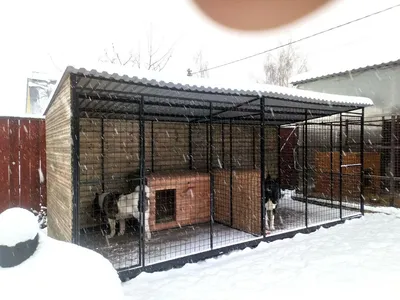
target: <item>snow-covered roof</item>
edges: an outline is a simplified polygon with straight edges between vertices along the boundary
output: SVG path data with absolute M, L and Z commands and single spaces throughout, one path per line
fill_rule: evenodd
M 83 67 L 67 66 L 50 98 L 50 103 L 45 113 L 51 105 L 61 86 L 62 82 L 72 74 L 77 75 L 77 90 L 80 95 L 91 96 L 87 101 L 80 104 L 82 108 L 96 107 L 93 101 L 94 98 L 105 99 L 129 98 L 141 96 L 156 97 L 160 99 L 173 99 L 182 103 L 189 103 L 195 101 L 210 102 L 228 105 L 245 105 L 250 101 L 258 100 L 264 96 L 266 100 L 266 107 L 278 107 L 282 109 L 291 109 L 295 108 L 304 110 L 309 107 L 318 110 L 328 110 L 331 115 L 333 110 L 337 112 L 355 109 L 373 105 L 372 99 L 360 97 L 336 95 L 296 89 L 265 84 L 249 83 L 238 81 L 215 80 L 184 76 L 179 76 L 165 72 L 155 72 L 134 68 L 122 67 L 111 64 L 101 64 L 93 67 Z M 127 111 L 132 112 L 132 107 L 125 107 Z M 258 105 L 254 102 L 254 107 Z
M 56 80 L 58 76 L 54 74 L 45 73 L 43 72 L 39 72 L 33 71 L 29 77 L 28 75 L 28 79 L 36 80 L 45 81 L 51 82 L 56 81 Z
M 330 68 L 323 68 L 314 70 L 296 75 L 292 77 L 289 81 L 292 85 L 296 85 L 302 83 L 313 81 L 319 79 L 331 77 L 348 73 L 353 73 L 362 71 L 372 69 L 380 68 L 397 64 L 400 64 L 400 53 L 395 53 L 395 54 L 385 58 L 385 59 L 380 58 L 374 60 L 367 57 L 367 61 L 363 58 L 364 61 L 357 61 L 357 59 L 350 64 L 344 65 L 334 65 Z

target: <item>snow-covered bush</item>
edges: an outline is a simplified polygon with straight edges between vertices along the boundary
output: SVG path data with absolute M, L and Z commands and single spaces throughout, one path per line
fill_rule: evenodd
M 39 212 L 36 210 L 32 208 L 31 209 L 32 212 L 37 218 L 39 225 L 40 228 L 43 229 L 47 227 L 47 207 L 40 205 L 40 208 Z
M 44 234 L 37 224 L 40 215 L 44 216 L 40 219 L 45 221 L 46 208 L 42 207 L 39 212 L 18 207 L 14 207 L 6 210 L 0 214 L 0 299 L 27 299 L 31 300 L 64 299 L 124 300 L 124 297 L 120 279 L 111 262 L 95 251 L 72 243 L 59 241 Z M 51 274 L 43 280 L 42 274 Z M 39 289 L 44 292 L 35 292 Z

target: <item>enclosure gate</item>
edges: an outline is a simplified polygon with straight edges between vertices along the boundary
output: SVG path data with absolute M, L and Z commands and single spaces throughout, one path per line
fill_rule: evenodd
M 365 163 L 370 167 L 376 169 L 379 164 L 376 153 L 367 153 L 367 159 L 365 159 L 364 146 L 364 129 L 363 125 L 364 111 L 342 113 L 337 116 L 326 118 L 320 122 L 305 121 L 299 128 L 300 133 L 299 146 L 295 161 L 299 171 L 300 190 L 295 198 L 306 203 L 306 216 L 307 225 L 311 223 L 308 214 L 309 210 L 307 206 L 311 204 L 320 205 L 338 209 L 325 212 L 333 219 L 342 219 L 359 212 L 364 213 L 364 183 Z

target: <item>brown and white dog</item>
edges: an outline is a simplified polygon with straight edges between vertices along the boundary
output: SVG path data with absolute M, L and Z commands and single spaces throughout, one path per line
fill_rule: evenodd
M 93 212 L 92 216 L 95 218 L 105 216 L 110 227 L 111 231 L 107 238 L 111 238 L 115 236 L 116 232 L 116 222 L 119 221 L 120 229 L 118 235 L 120 236 L 124 235 L 125 231 L 126 219 L 133 218 L 139 220 L 141 212 L 144 212 L 145 237 L 147 240 L 151 239 L 151 234 L 149 224 L 149 209 L 150 205 L 149 201 L 150 195 L 150 190 L 148 186 L 145 186 L 145 196 L 143 208 L 141 206 L 139 202 L 140 187 L 138 185 L 134 191 L 134 192 L 127 194 L 123 194 L 112 192 L 107 192 L 100 194 L 96 194 L 93 203 Z

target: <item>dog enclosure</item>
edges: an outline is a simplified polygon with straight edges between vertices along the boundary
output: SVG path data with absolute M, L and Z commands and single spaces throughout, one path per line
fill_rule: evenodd
M 111 261 L 124 279 L 144 270 L 158 270 L 213 256 L 236 249 L 307 231 L 322 224 L 331 224 L 362 214 L 363 146 L 363 108 L 373 103 L 365 98 L 330 95 L 266 85 L 216 85 L 209 81 L 186 77 L 177 81 L 157 74 L 106 66 L 106 70 L 68 67 L 59 82 L 46 111 L 48 176 L 48 232 L 50 236 L 79 244 L 99 252 Z M 108 238 L 110 227 L 106 218 L 93 218 L 93 204 L 96 194 L 115 192 L 139 197 L 139 201 L 133 209 L 139 212 L 139 218 L 129 218 L 124 234 Z M 268 176 L 284 188 L 275 211 L 275 228 L 267 226 L 267 209 L 270 198 L 265 182 Z M 357 119 L 360 126 L 358 134 L 344 131 L 342 124 L 347 120 Z M 333 143 L 321 143 L 322 139 L 330 142 L 338 132 L 340 137 Z M 105 215 L 112 207 L 105 204 L 102 208 Z M 351 137 L 345 149 L 343 136 Z M 146 185 L 151 190 L 147 199 L 145 192 Z M 345 206 L 347 200 L 358 205 Z M 147 223 L 152 237 L 147 236 Z M 321 139 L 314 139 L 319 134 Z

